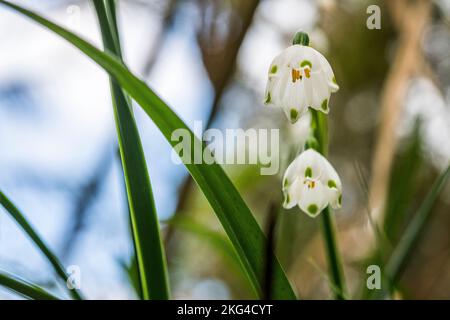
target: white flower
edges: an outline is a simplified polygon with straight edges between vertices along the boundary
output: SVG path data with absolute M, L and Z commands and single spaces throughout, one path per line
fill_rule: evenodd
M 273 105 L 277 107 L 281 107 L 290 121 L 294 124 L 310 107 L 325 113 L 329 113 L 329 100 L 332 92 L 336 92 L 339 88 L 335 80 L 334 74 L 330 65 L 323 55 L 311 47 L 296 44 L 287 48 L 274 59 L 269 69 L 268 81 L 265 96 L 265 104 Z
M 313 149 L 308 149 L 300 154 L 289 166 L 286 171 L 283 180 L 283 191 L 285 198 L 283 205 L 287 210 L 298 204 L 299 208 L 313 218 L 329 205 L 336 210 L 341 207 L 342 185 L 339 176 L 329 162 L 319 153 Z

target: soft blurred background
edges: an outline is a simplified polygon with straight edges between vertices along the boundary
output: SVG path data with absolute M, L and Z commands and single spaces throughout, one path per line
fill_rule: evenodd
M 339 239 L 351 296 L 362 297 L 367 276 L 366 269 L 374 254 L 374 222 L 383 226 L 390 247 L 394 246 L 438 175 L 450 162 L 450 0 L 405 0 L 385 1 L 339 0 L 120 0 L 119 5 L 119 22 L 126 62 L 132 71 L 144 79 L 192 127 L 196 119 L 216 128 L 282 128 L 288 124 L 281 112 L 264 108 L 262 104 L 268 67 L 274 56 L 289 45 L 295 32 L 302 29 L 310 34 L 311 46 L 324 53 L 333 67 L 341 90 L 331 98 L 330 131 L 330 160 L 340 174 L 344 185 L 343 208 L 336 212 Z M 49 32 L 0 6 L 0 188 L 12 198 L 66 265 L 76 265 L 81 268 L 82 290 L 91 299 L 135 299 L 133 250 L 129 228 L 127 207 L 106 73 L 77 50 Z M 174 298 L 211 299 L 255 298 L 215 215 L 183 167 L 171 163 L 169 144 L 137 105 L 135 112 L 145 150 L 166 249 Z M 396 293 L 396 299 L 450 299 L 450 186 L 447 186 L 435 206 L 431 218 L 402 275 Z M 311 219 L 296 209 L 280 213 L 276 232 L 277 253 L 300 298 L 325 299 L 330 297 L 323 246 L 319 232 L 319 219 Z M 18 226 L 0 208 L 0 267 L 63 294 L 48 264 Z M 67 27 L 100 46 L 99 30 L 91 1 L 30 0 L 14 2 L 33 9 Z M 281 176 L 260 176 L 258 166 L 235 165 L 225 168 L 264 229 L 269 205 L 278 198 Z M 381 7 L 381 30 L 366 28 L 367 7 L 373 3 Z M 297 142 L 292 132 L 281 140 L 286 145 Z M 17 297 L 0 288 L 0 298 L 9 299 Z M 176 215 L 176 223 L 165 223 Z

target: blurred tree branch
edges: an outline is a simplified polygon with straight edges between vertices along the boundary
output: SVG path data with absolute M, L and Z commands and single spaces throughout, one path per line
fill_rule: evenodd
M 401 116 L 403 104 L 411 78 L 421 70 L 419 66 L 423 65 L 424 60 L 421 50 L 421 41 L 424 30 L 430 18 L 431 4 L 430 0 L 419 0 L 415 1 L 403 0 L 385 2 L 398 33 L 398 43 L 391 67 L 385 81 L 381 98 L 381 106 L 380 123 L 376 145 L 372 161 L 372 175 L 370 187 L 370 207 L 376 221 L 382 223 L 391 167 L 396 147 L 396 130 Z
M 77 242 L 76 240 L 79 234 L 84 229 L 84 224 L 88 216 L 89 211 L 99 196 L 106 180 L 106 178 L 115 159 L 115 155 L 111 149 L 111 143 L 107 143 L 104 153 L 100 158 L 91 177 L 86 182 L 80 186 L 78 192 L 75 192 L 75 202 L 72 211 L 71 216 L 73 219 L 65 234 L 66 234 L 61 247 L 62 258 L 65 259 L 69 257 Z
M 172 25 L 174 16 L 176 11 L 176 7 L 179 0 L 168 0 L 163 16 L 162 21 L 161 31 L 157 35 L 156 39 L 154 41 L 150 52 L 143 68 L 143 72 L 144 78 L 149 76 L 162 50 L 164 41 Z
M 227 12 L 222 11 L 224 5 L 218 2 L 206 0 L 199 0 L 197 1 L 202 13 L 202 21 L 197 36 L 198 42 L 202 56 L 203 63 L 214 89 L 215 94 L 205 128 L 209 128 L 213 122 L 219 110 L 221 99 L 226 88 L 235 71 L 235 66 L 238 53 L 247 32 L 252 22 L 256 10 L 259 4 L 260 0 L 239 1 L 228 1 L 229 7 L 225 9 Z M 180 214 L 185 211 L 190 193 L 193 186 L 193 179 L 188 175 L 185 179 L 180 188 L 179 197 L 175 212 L 175 215 Z M 225 36 L 218 30 L 217 23 L 218 15 L 228 14 L 229 19 Z M 165 240 L 168 262 L 170 262 L 170 244 L 174 231 L 174 227 L 168 224 L 166 232 Z M 212 17 L 207 15 L 208 12 L 214 12 Z
M 202 55 L 202 61 L 204 65 L 215 91 L 215 95 L 207 125 L 208 128 L 219 109 L 219 103 L 222 97 L 224 91 L 235 70 L 235 63 L 240 47 L 251 24 L 255 12 L 260 0 L 238 1 L 226 1 L 230 4 L 224 11 L 219 7 L 223 7 L 218 2 L 206 0 L 197 0 L 202 9 L 202 23 L 197 36 L 198 42 Z M 227 24 L 228 29 L 225 36 L 222 30 L 223 26 L 218 26 L 219 17 L 223 15 L 227 15 L 229 20 Z M 213 18 L 207 15 L 211 10 L 213 13 Z

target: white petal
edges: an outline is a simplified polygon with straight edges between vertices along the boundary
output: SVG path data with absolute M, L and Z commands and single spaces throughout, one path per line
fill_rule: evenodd
M 322 174 L 320 178 L 323 184 L 327 186 L 328 188 L 333 189 L 337 189 L 341 194 L 342 192 L 342 184 L 339 176 L 331 164 L 324 158 L 324 160 L 326 160 L 321 163 L 322 170 Z
M 314 93 L 313 83 L 311 80 L 311 78 L 307 79 L 305 79 L 303 80 L 304 84 L 304 89 L 305 101 L 308 107 L 310 107 L 313 105 L 314 101 L 313 97 Z
M 342 185 L 341 181 L 339 176 L 331 164 L 324 158 L 324 160 L 321 164 L 322 169 L 322 173 L 320 179 L 325 188 L 329 190 L 330 195 L 329 201 L 333 209 L 337 209 L 341 207 Z
M 336 82 L 335 76 L 330 65 L 322 55 L 323 60 L 321 63 L 323 71 L 323 75 L 325 76 L 326 80 L 326 81 L 331 92 L 337 92 L 339 89 L 339 87 L 337 83 Z
M 295 123 L 299 119 L 308 111 L 308 106 L 305 101 L 304 89 L 303 88 L 303 83 L 299 81 L 293 84 L 291 80 L 290 83 L 288 83 L 284 99 L 282 103 L 282 106 L 284 110 L 286 115 L 291 122 L 291 123 Z
M 299 152 L 303 152 L 304 150 L 303 148 L 311 133 L 311 113 L 307 108 L 305 112 L 296 123 L 288 126 L 289 131 L 289 135 L 294 142 L 295 140 L 298 147 L 302 148 Z
M 312 62 L 312 68 L 311 75 L 319 75 L 322 77 L 324 84 L 326 84 L 329 92 L 334 92 L 338 91 L 339 87 L 335 82 L 335 77 L 332 69 L 329 63 L 325 57 L 321 53 L 316 50 L 312 48 L 308 47 L 309 49 L 304 51 L 303 58 Z
M 292 45 L 284 50 L 285 52 L 285 56 L 286 60 L 290 63 L 292 67 L 298 66 L 299 59 L 303 59 L 308 54 L 310 47 L 301 45 Z
M 330 79 L 332 80 L 328 80 L 328 85 L 330 89 L 331 92 L 334 93 L 338 91 L 339 89 L 339 85 L 337 84 L 335 79 L 334 76 Z
M 287 92 L 287 88 L 289 84 L 290 75 L 288 71 L 284 68 L 280 72 L 279 76 L 275 77 L 274 80 L 273 93 L 272 95 L 273 103 L 279 107 L 283 107 L 286 97 Z
M 341 208 L 341 204 L 342 198 L 341 200 L 342 195 L 341 191 L 340 191 L 336 189 L 329 189 L 330 196 L 329 197 L 329 202 L 331 206 L 333 209 L 337 209 Z
M 269 78 L 268 82 L 267 82 L 265 94 L 263 103 L 267 105 L 273 105 L 273 101 L 272 99 L 273 93 L 273 89 L 275 82 L 276 81 L 272 78 Z
M 277 100 L 279 100 L 279 96 L 278 92 L 273 92 L 276 90 L 280 90 L 280 80 L 282 82 L 287 69 L 287 54 L 286 50 L 285 50 L 275 57 L 270 66 L 268 72 L 268 81 L 266 87 L 265 98 L 264 100 L 265 104 L 270 104 L 277 105 Z M 269 98 L 270 93 L 270 100 Z
M 283 190 L 284 197 L 283 206 L 284 208 L 289 209 L 293 208 L 294 206 L 298 204 L 300 192 L 301 184 L 300 179 L 295 179 L 292 183 Z
M 301 189 L 299 199 L 300 197 L 298 204 L 301 210 L 307 214 L 312 217 L 316 217 L 320 212 L 328 206 L 329 200 L 329 194 L 327 189 L 325 189 L 323 185 L 319 182 L 315 184 L 314 188 L 309 188 L 307 184 L 304 184 Z
M 326 113 L 330 112 L 328 107 L 330 95 L 331 93 L 328 87 L 328 85 L 323 75 L 312 75 L 310 79 L 312 83 L 313 91 L 312 95 L 313 95 L 311 107 L 322 112 Z
M 285 190 L 291 186 L 294 183 L 295 179 L 296 181 L 299 177 L 297 173 L 298 171 L 297 167 L 298 169 L 299 162 L 295 160 L 288 166 L 284 174 L 283 181 L 283 190 Z
M 322 163 L 325 158 L 319 153 L 313 149 L 307 149 L 298 156 L 293 162 L 297 162 L 296 166 L 296 170 L 295 174 L 298 176 L 305 178 L 305 177 L 309 177 L 313 179 L 316 179 L 320 177 L 322 173 Z
M 308 46 L 295 45 L 290 47 L 291 49 L 290 50 L 291 54 L 289 56 L 289 61 L 293 67 L 300 67 L 301 63 L 306 60 L 310 62 L 312 65 L 312 70 L 313 70 L 320 67 L 320 61 L 318 58 L 317 54 L 318 52 L 314 49 Z
M 289 60 L 290 54 L 288 49 L 285 49 L 273 59 L 268 71 L 269 76 L 278 75 L 280 74 L 278 73 L 284 69 L 282 68 L 286 68 L 287 61 Z M 273 72 L 273 67 L 276 66 L 276 72 Z

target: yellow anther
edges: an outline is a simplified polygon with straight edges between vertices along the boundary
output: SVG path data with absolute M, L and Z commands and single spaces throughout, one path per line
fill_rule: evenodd
M 313 180 L 306 180 L 305 179 L 304 184 L 307 184 L 308 188 L 311 189 L 315 188 L 315 186 L 316 182 Z
M 292 82 L 296 83 L 296 80 L 301 80 L 302 78 L 302 74 L 301 76 L 300 70 L 292 69 Z
M 307 78 L 310 78 L 310 71 L 312 71 L 308 68 L 306 68 L 304 69 L 305 75 Z

